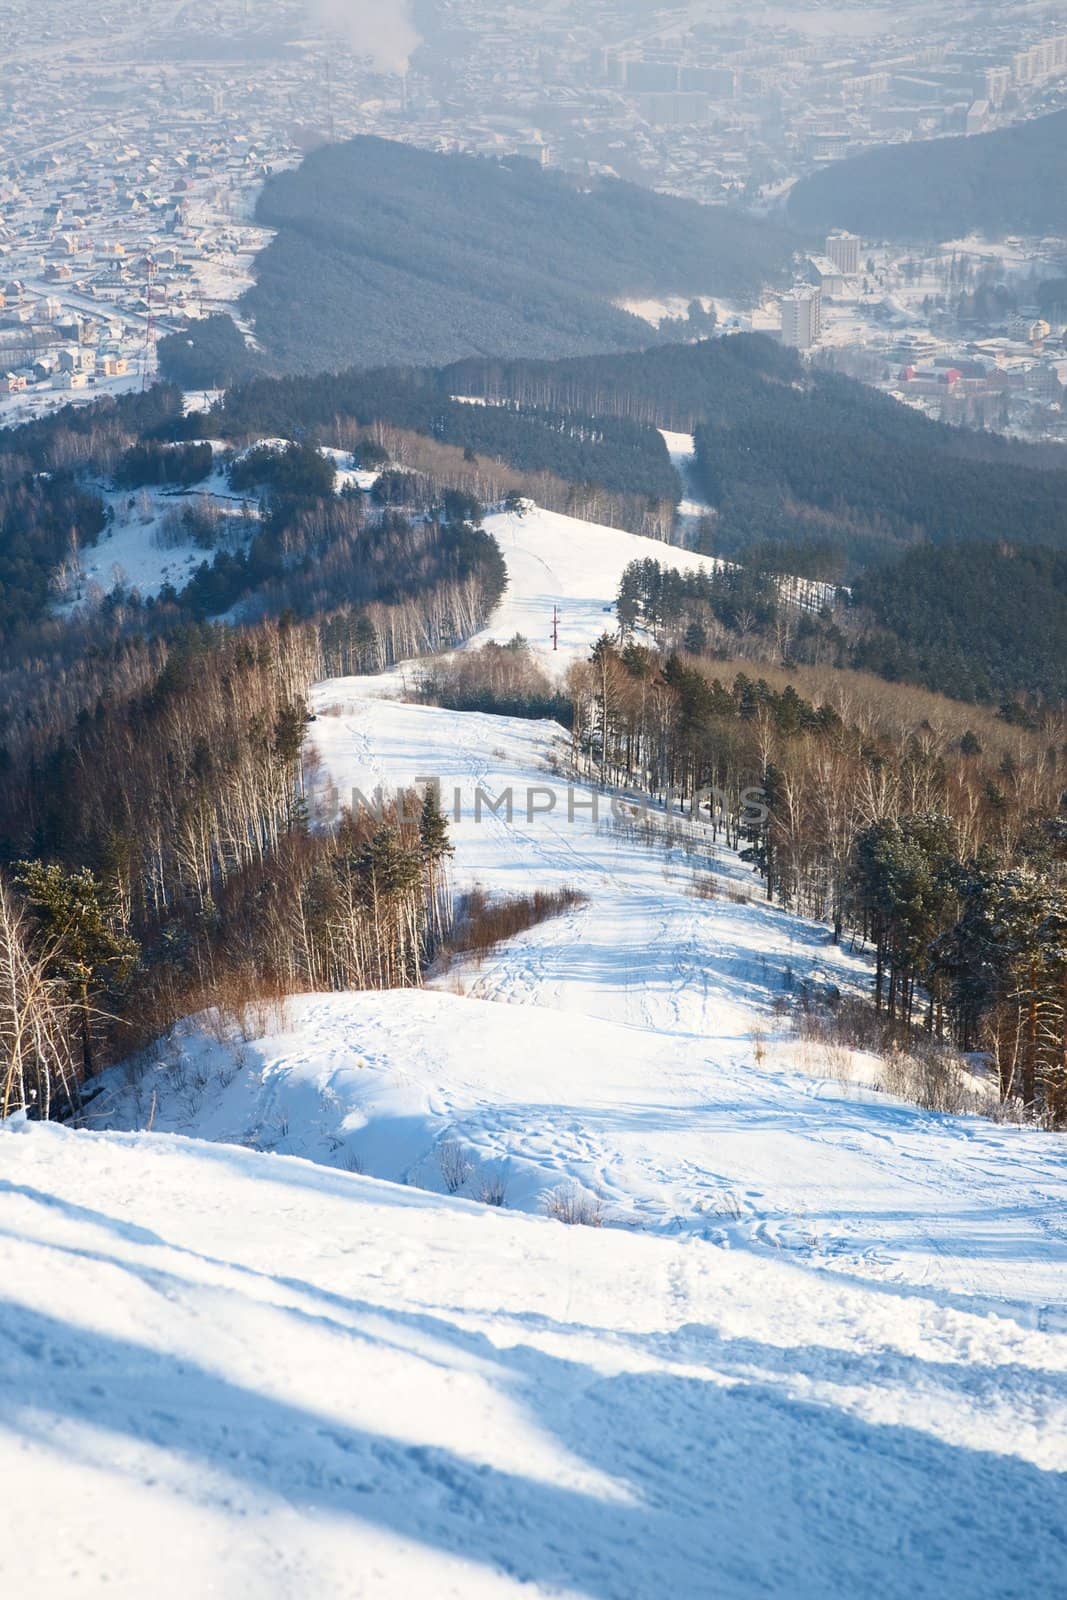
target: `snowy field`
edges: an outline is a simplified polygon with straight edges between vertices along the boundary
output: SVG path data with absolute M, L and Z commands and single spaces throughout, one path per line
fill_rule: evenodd
M 154 1136 L 79 1136 L 41 1127 L 0 1136 L 4 1210 L 0 1318 L 7 1396 L 0 1428 L 7 1535 L 0 1550 L 0 1581 L 11 1596 L 188 1600 L 189 1596 L 468 1600 L 536 1595 L 597 1600 L 780 1596 L 795 1600 L 1056 1594 L 1062 1580 L 1067 1340 L 938 1296 L 810 1273 L 784 1253 L 725 1250 L 699 1238 L 668 1239 L 561 1225 L 231 1147 Z
M 0 1542 L 0 1593 L 28 1599 L 353 1596 L 373 1600 L 546 1596 L 587 1600 L 977 1600 L 1059 1594 L 1067 1564 L 1067 1171 L 1063 1139 L 969 1117 L 926 1114 L 883 1093 L 877 1061 L 796 1040 L 782 1013 L 801 985 L 850 991 L 867 977 L 865 957 L 761 899 L 759 882 L 737 856 L 690 826 L 671 843 L 614 821 L 610 802 L 571 776 L 569 737 L 555 724 L 445 711 L 391 700 L 401 673 L 321 684 L 314 690 L 317 812 L 436 777 L 452 829 L 455 888 L 497 896 L 570 886 L 583 902 L 487 955 L 434 973 L 424 991 L 294 997 L 231 1025 L 191 1018 L 147 1060 L 111 1072 L 90 1106 L 92 1134 L 33 1126 L 0 1128 L 0 1481 L 13 1535 Z M 529 634 L 543 658 L 552 604 L 563 613 L 564 659 L 578 657 L 605 628 L 620 573 L 644 540 L 539 512 L 493 520 L 513 582 L 483 638 Z M 600 1226 L 565 1227 L 554 1214 L 569 1205 Z M 658 559 L 698 560 L 654 543 Z
M 153 486 L 134 489 L 116 489 L 101 483 L 98 487 L 111 518 L 96 543 L 76 551 L 57 573 L 54 582 L 58 611 L 68 614 L 79 606 L 95 604 L 118 587 L 136 591 L 144 598 L 154 597 L 168 583 L 181 592 L 204 562 L 211 563 L 217 548 L 242 548 L 260 511 L 255 496 L 236 494 L 230 489 L 224 466 L 218 461 L 224 447 L 212 440 L 217 468 L 201 482 L 186 489 Z M 219 521 L 212 535 L 215 542 L 206 548 L 175 526 L 184 512 L 205 509 Z
M 96 543 L 77 551 L 56 574 L 57 609 L 68 614 L 78 606 L 95 604 L 118 587 L 136 591 L 144 598 L 155 597 L 168 582 L 180 593 L 204 563 L 211 564 L 218 549 L 236 550 L 246 547 L 260 516 L 260 498 L 257 492 L 237 493 L 230 487 L 225 467 L 218 459 L 225 447 L 218 441 L 210 441 L 216 454 L 216 470 L 190 488 L 157 487 L 123 490 L 99 486 L 111 519 Z M 369 492 L 380 473 L 354 468 L 350 453 L 323 447 L 321 452 L 335 462 L 337 493 L 351 487 Z M 183 511 L 204 508 L 218 521 L 207 546 L 168 530 Z M 206 409 L 222 391 L 189 392 L 187 404 Z M 281 449 L 289 442 L 283 439 L 263 439 L 260 445 Z

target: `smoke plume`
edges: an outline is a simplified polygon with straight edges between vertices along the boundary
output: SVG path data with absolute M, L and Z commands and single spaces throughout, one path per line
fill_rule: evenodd
M 420 41 L 408 0 L 311 0 L 313 13 L 321 24 L 343 37 L 356 54 L 370 58 L 377 69 L 384 72 L 405 73 L 412 53 Z

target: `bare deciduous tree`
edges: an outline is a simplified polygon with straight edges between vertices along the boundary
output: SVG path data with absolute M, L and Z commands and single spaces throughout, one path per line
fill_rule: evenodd
M 0 1119 L 20 1110 L 32 1110 L 44 1118 L 52 1115 L 57 1101 L 73 1104 L 77 1095 L 77 1072 L 72 1041 L 74 1030 L 73 1006 L 62 982 L 48 976 L 49 953 L 31 953 L 23 912 L 8 887 L 0 879 Z

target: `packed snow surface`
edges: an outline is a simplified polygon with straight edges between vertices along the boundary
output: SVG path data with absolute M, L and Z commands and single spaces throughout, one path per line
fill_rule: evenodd
M 16 1121 L 0 1128 L 0 1479 L 7 1537 L 0 1541 L 0 1593 L 30 1600 L 357 1597 L 368 1600 L 551 1596 L 574 1600 L 913 1600 L 1002 1600 L 1060 1593 L 1067 1564 L 1067 1181 L 1061 1137 L 918 1110 L 883 1093 L 878 1061 L 793 1037 L 783 1012 L 799 992 L 849 991 L 869 975 L 863 952 L 833 946 L 828 931 L 764 903 L 751 869 L 696 822 L 616 816 L 610 799 L 572 776 L 569 738 L 559 726 L 390 702 L 394 678 L 327 682 L 314 692 L 312 809 L 321 817 L 436 778 L 452 829 L 455 889 L 498 896 L 573 887 L 580 903 L 474 962 L 437 970 L 423 992 L 299 996 L 234 1018 L 189 1018 L 148 1058 L 107 1074 L 88 1107 L 88 1134 Z M 487 637 L 526 633 L 546 652 L 541 610 L 558 604 L 571 660 L 603 632 L 620 571 L 648 541 L 533 511 L 494 522 L 513 580 Z
M 478 965 L 457 965 L 431 980 L 437 992 L 290 999 L 283 1015 L 253 1019 L 251 1043 L 232 1045 L 193 1025 L 138 1084 L 111 1075 L 98 1116 L 131 1129 L 144 1126 L 154 1104 L 154 1127 L 270 1146 L 394 1180 L 442 1188 L 441 1147 L 456 1144 L 471 1168 L 462 1191 L 476 1197 L 495 1180 L 504 1183 L 508 1206 L 538 1210 L 558 1184 L 573 1180 L 615 1220 L 663 1231 L 697 1231 L 751 1246 L 786 1248 L 865 1276 L 987 1297 L 1040 1324 L 1056 1320 L 1067 1261 L 1067 1231 L 1053 1211 L 1067 1199 L 1067 1172 L 1060 1140 L 971 1118 L 933 1117 L 876 1092 L 876 1062 L 794 1038 L 779 1012 L 801 990 L 854 989 L 869 976 L 863 956 L 833 945 L 829 931 L 765 903 L 753 873 L 734 853 L 684 824 L 668 850 L 613 815 L 610 799 L 568 776 L 569 739 L 557 725 L 397 703 L 364 696 L 362 679 L 320 684 L 312 735 L 331 785 L 316 796 L 327 809 L 369 803 L 435 777 L 449 817 L 456 893 L 478 887 L 494 897 L 571 887 L 585 902 L 509 942 Z M 649 813 L 653 840 L 666 820 Z
M 1062 1472 L 1067 1465 L 1066 1339 L 960 1297 L 810 1270 L 785 1252 L 724 1249 L 700 1237 L 667 1238 L 563 1225 L 238 1148 L 152 1135 L 80 1135 L 35 1125 L 1 1137 L 0 1334 L 7 1383 L 0 1433 L 6 1536 L 0 1545 L 0 1584 L 13 1597 L 261 1598 L 321 1595 L 468 1600 L 536 1594 L 606 1600 L 671 1597 L 1002 1597 L 1059 1592 L 1065 1563 Z
M 630 563 L 651 558 L 667 569 L 685 572 L 715 570 L 718 562 L 659 541 L 552 512 L 527 502 L 521 511 L 496 513 L 485 518 L 485 529 L 496 538 L 507 565 L 510 586 L 486 629 L 471 641 L 474 648 L 491 640 L 504 644 L 517 633 L 528 639 L 542 665 L 559 672 L 576 659 L 584 659 L 597 637 L 616 630 L 615 604 L 622 575 Z M 558 611 L 558 650 L 553 649 L 553 607 Z

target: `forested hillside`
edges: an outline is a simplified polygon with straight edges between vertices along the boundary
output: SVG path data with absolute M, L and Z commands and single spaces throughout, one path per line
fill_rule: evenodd
M 245 301 L 269 361 L 277 370 L 305 372 L 392 363 L 438 364 L 471 354 L 554 356 L 580 351 L 638 348 L 656 336 L 647 323 L 612 306 L 616 298 L 646 295 L 754 295 L 787 267 L 792 245 L 786 230 L 723 208 L 701 206 L 613 180 L 576 181 L 525 161 L 439 155 L 381 139 L 363 138 L 314 151 L 297 170 L 273 176 L 261 196 L 256 218 L 279 233 L 257 261 L 257 282 Z
M 855 382 L 829 374 L 804 375 L 798 362 L 791 382 L 766 373 L 746 386 L 735 385 L 729 397 L 714 395 L 703 424 L 696 429 L 697 472 L 708 499 L 719 509 L 716 554 L 735 554 L 761 547 L 804 547 L 810 557 L 804 568 L 820 578 L 847 578 L 916 542 L 1007 541 L 1067 549 L 1067 467 L 1036 469 L 1032 453 L 998 440 L 938 425 Z
M 1067 549 L 1067 454 L 940 425 L 855 381 L 805 367 L 796 355 L 761 336 L 742 335 L 692 344 L 553 362 L 465 361 L 439 375 L 441 389 L 522 405 L 584 409 L 696 432 L 696 470 L 707 498 L 717 508 L 712 553 L 725 556 L 758 555 L 786 571 L 841 581 L 908 548 L 914 541 L 1008 541 Z
M 230 315 L 220 313 L 198 320 L 188 332 L 169 334 L 159 340 L 157 354 L 160 371 L 171 381 L 187 389 L 223 389 L 247 380 L 264 370 L 265 364 L 262 354 L 250 348 Z
M 796 184 L 789 197 L 788 217 L 798 228 L 823 232 L 834 227 L 847 228 L 869 238 L 941 241 L 976 233 L 998 238 L 1012 233 L 1044 235 L 1067 232 L 1067 111 L 984 135 L 923 141 L 871 150 L 853 159 L 831 165 Z
M 562 480 L 657 502 L 676 501 L 681 490 L 657 427 L 696 431 L 698 472 L 717 514 L 711 553 L 735 557 L 750 551 L 778 561 L 780 570 L 840 581 L 921 541 L 1002 541 L 1067 548 L 1067 459 L 1055 452 L 939 425 L 852 380 L 806 368 L 795 354 L 760 336 L 744 336 L 558 361 L 466 361 L 439 370 L 356 372 L 252 381 L 228 393 L 221 407 L 185 423 L 188 434 L 311 436 L 340 443 L 339 418 L 365 427 L 385 422 L 526 471 L 549 471 Z M 455 394 L 484 397 L 491 405 L 456 403 Z
M 919 544 L 861 578 L 821 614 L 796 614 L 776 575 L 773 557 L 754 552 L 741 567 L 683 575 L 652 559 L 631 563 L 618 591 L 617 614 L 624 629 L 639 623 L 664 648 L 714 660 L 731 653 L 753 660 L 776 660 L 873 672 L 889 681 L 919 684 L 963 702 L 998 702 L 1007 719 L 1029 725 L 1034 707 L 1067 699 L 1067 555 L 1035 547 Z
M 480 531 L 464 527 L 469 507 L 529 497 L 552 510 L 669 539 L 682 487 L 657 424 L 695 431 L 695 473 L 713 510 L 697 530 L 703 552 L 743 563 L 749 576 L 727 595 L 689 595 L 671 625 L 674 644 L 707 636 L 707 648 L 782 650 L 775 573 L 856 586 L 845 629 L 813 618 L 787 630 L 792 659 L 865 667 L 971 700 L 1062 695 L 1064 555 L 1067 550 L 1067 473 L 1055 452 L 940 426 L 850 380 L 805 368 L 795 355 L 760 337 L 739 337 L 555 362 L 465 362 L 458 366 L 253 379 L 231 389 L 208 411 L 187 416 L 173 387 L 61 413 L 3 436 L 0 482 L 8 519 L 0 553 L 4 576 L 0 625 L 20 663 L 75 648 L 48 608 L 73 529 L 81 546 L 91 546 L 111 515 L 101 484 L 197 495 L 202 472 L 263 437 L 300 441 L 286 456 L 247 455 L 226 468 L 230 493 L 260 507 L 239 545 L 208 542 L 178 583 L 145 597 L 131 585 L 112 591 L 97 623 L 113 644 L 145 628 L 151 637 L 228 613 L 333 617 L 350 665 L 376 665 L 457 639 L 499 592 L 498 551 Z M 336 492 L 332 450 L 347 462 L 387 469 L 374 493 Z M 1000 596 L 1002 626 L 984 626 L 984 610 L 992 593 Z M 1025 628 L 1032 644 L 1024 656 L 1012 644 Z M 463 502 L 455 516 L 447 510 L 450 492 Z
M 506 462 L 523 472 L 550 472 L 572 484 L 596 484 L 605 489 L 667 501 L 677 500 L 680 488 L 663 439 L 652 422 L 569 405 L 503 404 L 471 405 L 456 399 L 445 372 L 384 369 L 313 376 L 254 380 L 230 392 L 209 413 L 188 418 L 186 432 L 231 437 L 270 435 L 285 437 L 312 435 L 322 442 L 336 442 L 340 418 L 366 430 L 379 423 L 410 430 L 459 449 Z
M 854 603 L 868 611 L 877 628 L 857 646 L 854 660 L 888 678 L 920 682 L 960 699 L 981 700 L 1019 693 L 1043 695 L 1054 701 L 1067 699 L 1067 552 L 1028 547 L 1019 549 L 952 545 L 941 548 L 917 547 L 895 564 L 864 576 L 854 588 Z

